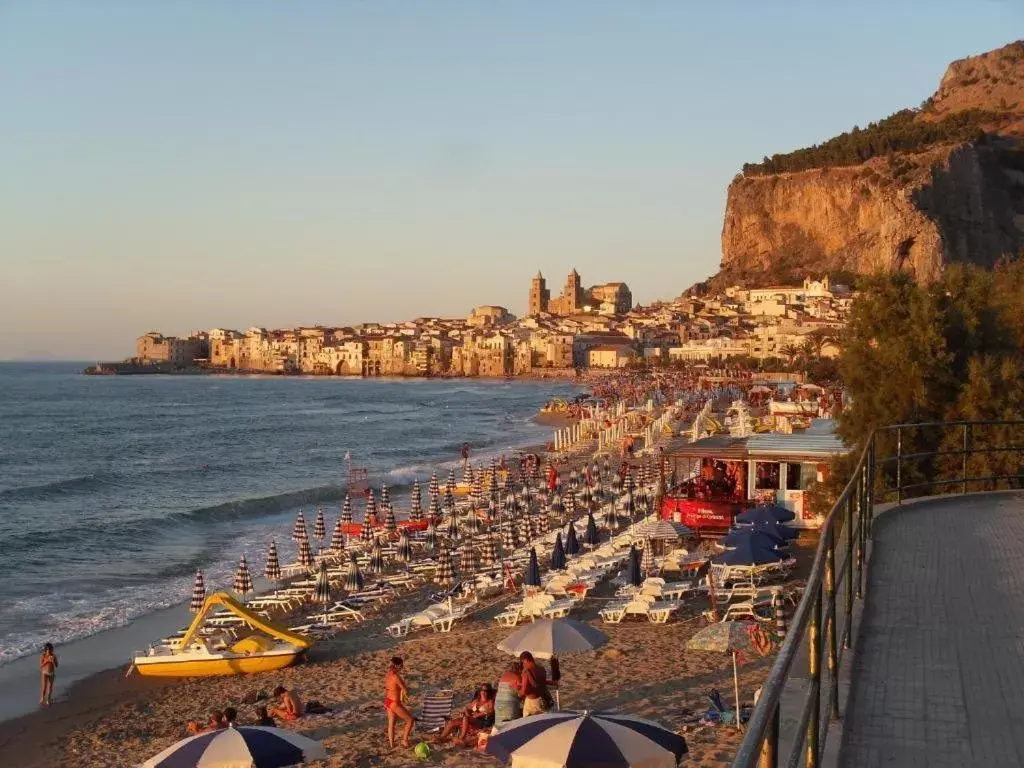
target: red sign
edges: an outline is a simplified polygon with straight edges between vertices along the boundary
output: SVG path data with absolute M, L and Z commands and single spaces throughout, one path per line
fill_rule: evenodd
M 742 509 L 741 505 L 727 501 L 711 501 L 691 499 L 683 497 L 665 496 L 662 508 L 662 518 L 682 523 L 699 534 L 725 532 L 731 528 L 735 515 Z

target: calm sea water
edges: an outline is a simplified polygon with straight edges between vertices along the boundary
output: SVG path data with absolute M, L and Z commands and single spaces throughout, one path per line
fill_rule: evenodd
M 163 376 L 85 377 L 79 364 L 11 364 L 0 364 L 0 533 L 4 570 L 0 611 L 0 663 L 36 651 L 45 640 L 61 642 L 124 624 L 141 614 L 188 599 L 195 569 L 204 568 L 208 585 L 229 584 L 238 557 L 245 552 L 254 572 L 261 571 L 268 542 L 275 537 L 284 561 L 293 560 L 289 532 L 296 508 L 303 507 L 311 526 L 317 503 L 326 505 L 328 532 L 337 517 L 346 479 L 345 454 L 350 451 L 355 465 L 368 467 L 372 485 L 389 484 L 400 510 L 406 508 L 403 488 L 455 463 L 464 440 L 472 444 L 474 461 L 549 438 L 550 431 L 530 421 L 549 396 L 570 394 L 572 386 L 558 383 L 413 380 L 347 380 L 264 377 Z

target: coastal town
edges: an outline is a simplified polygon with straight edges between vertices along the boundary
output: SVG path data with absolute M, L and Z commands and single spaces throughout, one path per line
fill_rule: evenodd
M 833 283 L 828 276 L 805 278 L 801 285 L 755 288 L 730 287 L 715 295 L 683 295 L 672 300 L 635 306 L 628 285 L 617 281 L 585 288 L 575 268 L 568 275 L 560 294 L 553 297 L 540 271 L 530 280 L 526 315 L 517 318 L 505 306 L 479 305 L 462 318 L 423 317 L 403 322 L 370 323 L 341 327 L 250 328 L 244 331 L 215 328 L 178 337 L 152 331 L 137 338 L 135 356 L 121 363 L 100 363 L 87 373 L 224 372 L 348 376 L 533 377 L 572 377 L 582 370 L 687 363 L 713 364 L 739 360 L 792 362 L 796 358 L 833 358 L 840 354 L 837 339 L 854 297 L 850 287 Z

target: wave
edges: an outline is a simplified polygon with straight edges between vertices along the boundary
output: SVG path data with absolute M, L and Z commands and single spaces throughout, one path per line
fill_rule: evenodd
M 0 491 L 0 501 L 35 501 L 55 496 L 64 495 L 82 491 L 90 491 L 106 485 L 109 480 L 102 474 L 88 474 L 53 481 L 36 485 L 15 487 Z

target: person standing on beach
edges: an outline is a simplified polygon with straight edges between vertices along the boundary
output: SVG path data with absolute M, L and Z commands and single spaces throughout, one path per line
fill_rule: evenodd
M 407 747 L 412 747 L 409 740 L 414 726 L 414 718 L 405 706 L 405 702 L 408 696 L 408 689 L 401 675 L 404 663 L 401 657 L 396 656 L 391 659 L 391 663 L 385 678 L 385 708 L 387 715 L 387 736 L 390 747 L 395 748 L 395 727 L 397 719 L 401 719 L 404 725 L 402 746 Z
M 462 447 L 461 452 L 462 468 L 464 472 L 468 466 L 470 455 L 470 446 L 468 442 L 465 442 Z
M 49 706 L 52 702 L 53 689 L 56 669 L 59 665 L 58 660 L 53 647 L 52 643 L 45 643 L 39 664 L 41 673 L 41 691 L 40 704 L 43 706 Z

